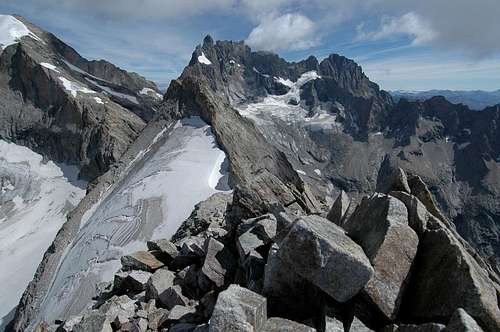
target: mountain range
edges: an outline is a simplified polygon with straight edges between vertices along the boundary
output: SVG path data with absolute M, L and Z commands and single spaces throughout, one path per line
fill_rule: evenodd
M 440 90 L 418 91 L 411 91 L 397 90 L 390 92 L 394 99 L 397 100 L 404 98 L 413 101 L 422 101 L 437 96 L 442 96 L 451 102 L 456 104 L 460 103 L 466 105 L 472 109 L 477 110 L 481 110 L 485 108 L 500 104 L 500 90 L 492 91 L 473 90 L 471 91 L 449 90 Z
M 278 331 L 285 325 L 292 331 L 418 331 L 457 331 L 472 327 L 490 332 L 500 329 L 500 277 L 500 107 L 491 105 L 478 112 L 440 96 L 424 100 L 396 99 L 367 78 L 359 64 L 335 53 L 321 61 L 312 56 L 299 62 L 288 62 L 274 53 L 252 51 L 244 42 L 214 41 L 209 35 L 196 48 L 180 77 L 172 82 L 163 96 L 154 83 L 102 60 L 89 62 L 62 41 L 21 17 L 0 16 L 0 120 L 0 185 L 0 259 L 2 266 L 22 265 L 24 269 L 0 274 L 0 288 L 2 324 L 11 331 L 151 331 Z

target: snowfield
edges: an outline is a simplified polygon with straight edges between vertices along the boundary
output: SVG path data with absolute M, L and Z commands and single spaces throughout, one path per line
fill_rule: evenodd
M 169 134 L 166 129 L 159 133 L 151 145 L 144 148 L 125 171 L 121 178 L 103 194 L 99 200 L 84 215 L 80 224 L 80 231 L 67 249 L 62 259 L 52 284 L 41 306 L 42 310 L 40 319 L 51 321 L 79 313 L 90 301 L 95 292 L 95 285 L 105 281 L 111 281 L 115 272 L 120 268 L 120 257 L 133 251 L 145 249 L 145 241 L 154 238 L 170 238 L 177 230 L 180 225 L 191 213 L 195 205 L 217 192 L 231 190 L 227 185 L 227 176 L 225 168 L 225 153 L 218 147 L 210 126 L 197 117 L 179 121 Z
M 14 17 L 10 15 L 0 15 L 0 46 L 3 51 L 8 46 L 18 43 L 19 39 L 23 37 L 28 36 L 36 40 L 41 41 L 41 39 L 32 32 L 20 21 Z
M 73 209 L 85 195 L 85 190 L 77 186 L 85 184 L 73 182 L 73 178 L 66 178 L 63 170 L 74 170 L 70 167 L 56 165 L 52 162 L 43 162 L 42 156 L 25 147 L 0 140 L 0 289 L 0 327 L 9 321 L 5 317 L 11 315 L 27 285 L 31 280 L 46 250 L 50 245 L 59 229 L 66 220 L 67 213 Z
M 314 110 L 314 114 L 310 115 L 309 112 L 300 105 L 300 90 L 302 86 L 311 81 L 321 78 L 315 71 L 310 71 L 305 73 L 295 82 L 278 77 L 276 81 L 290 88 L 290 90 L 285 95 L 269 95 L 259 102 L 244 105 L 240 105 L 236 107 L 240 114 L 253 120 L 258 125 L 272 124 L 275 118 L 277 118 L 291 125 L 298 123 L 311 130 L 315 130 L 330 129 L 338 127 L 336 120 L 336 115 L 320 109 Z M 340 103 L 337 108 L 342 109 Z
M 202 51 L 202 53 L 199 57 L 198 55 L 198 62 L 199 62 L 206 65 L 211 65 L 212 63 L 205 55 Z

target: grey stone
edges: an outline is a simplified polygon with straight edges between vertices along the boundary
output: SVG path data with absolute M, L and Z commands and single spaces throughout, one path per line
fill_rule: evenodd
M 352 321 L 348 331 L 351 332 L 373 332 L 373 330 L 368 328 L 368 327 L 356 317 L 354 317 L 353 321 Z
M 342 226 L 344 218 L 345 215 L 348 209 L 350 204 L 350 200 L 346 192 L 342 190 L 341 191 L 336 199 L 329 212 L 327 216 L 327 219 L 333 222 L 339 226 Z
M 182 289 L 179 285 L 175 285 L 168 288 L 163 292 L 160 294 L 158 298 L 161 304 L 165 306 L 169 310 L 178 305 L 186 306 L 189 302 L 189 299 L 185 297 L 182 293 Z
M 418 198 L 412 195 L 405 192 L 398 191 L 394 191 L 389 194 L 398 199 L 404 203 L 407 209 L 408 213 L 408 223 L 411 228 L 416 232 L 419 237 L 423 234 L 427 227 L 427 225 L 430 215 L 425 206 Z
M 148 327 L 148 322 L 147 318 L 143 317 L 140 318 L 136 320 L 139 331 L 144 332 L 146 332 Z
M 497 290 L 493 281 L 489 278 L 488 274 L 468 252 L 451 230 L 443 226 L 439 228 L 425 231 L 419 245 L 418 262 L 415 270 L 409 298 L 407 311 L 414 319 L 430 321 L 437 319 L 441 321 L 450 319 L 453 315 L 456 308 L 462 308 L 487 330 L 495 331 L 500 330 L 500 311 L 498 305 Z
M 219 227 L 226 228 L 225 216 L 228 206 L 232 201 L 233 197 L 232 193 L 217 193 L 196 205 L 189 218 L 184 221 L 175 234 L 171 239 L 175 242 L 187 237 L 197 235 L 206 230 Z
M 375 271 L 374 275 L 366 285 L 364 291 L 369 298 L 385 316 L 388 320 L 393 320 L 398 312 L 402 297 L 405 290 L 411 266 L 417 252 L 418 242 L 418 236 L 408 225 L 408 217 L 407 210 L 404 204 L 394 197 L 382 194 L 375 194 L 368 198 L 364 198 L 345 225 L 346 230 L 353 240 L 360 244 L 370 261 Z
M 150 272 L 142 271 L 130 271 L 132 272 L 128 273 L 125 279 L 122 284 L 122 288 L 126 288 L 127 290 L 131 290 L 136 292 L 140 292 L 144 291 L 147 283 L 152 274 Z
M 124 270 L 140 270 L 152 272 L 165 265 L 154 256 L 154 255 L 147 251 L 139 251 L 122 257 L 121 260 L 122 266 Z
M 113 332 L 109 318 L 104 314 L 98 311 L 93 311 L 88 314 L 84 316 L 82 320 L 73 327 L 73 332 L 86 332 L 90 331 L 101 332 Z
M 148 314 L 148 328 L 154 331 L 160 330 L 159 329 L 167 319 L 169 312 L 167 309 L 161 308 L 153 308 Z
M 324 310 L 324 304 L 321 300 L 323 295 L 321 290 L 315 286 L 308 280 L 297 274 L 292 265 L 283 262 L 279 255 L 279 246 L 275 243 L 271 248 L 268 254 L 268 259 L 265 268 L 263 289 L 262 294 L 267 298 L 269 315 L 284 317 L 290 319 L 303 321 L 315 317 Z
M 170 311 L 167 318 L 168 321 L 173 321 L 185 323 L 191 323 L 196 321 L 196 309 L 190 306 L 176 305 Z
M 251 251 L 247 256 L 244 261 L 241 267 L 244 272 L 246 285 L 247 288 L 258 293 L 261 293 L 263 285 L 265 266 L 266 262 L 262 255 L 255 251 Z
M 243 260 L 251 251 L 271 243 L 275 239 L 277 228 L 277 223 L 276 219 L 273 215 L 269 215 L 264 218 L 262 218 L 256 221 L 252 222 L 250 227 L 246 227 L 247 224 L 240 225 L 239 230 L 240 235 L 237 240 L 237 248 L 241 259 Z
M 178 250 L 176 246 L 171 242 L 165 239 L 159 239 L 161 240 L 156 240 L 148 241 L 147 244 L 148 249 L 152 251 L 157 251 L 159 254 L 160 258 L 161 258 L 168 261 L 168 262 L 174 259 L 178 254 Z
M 232 279 L 235 268 L 236 262 L 234 257 L 228 249 L 223 244 L 212 238 L 207 241 L 206 257 L 201 270 L 201 273 L 217 287 L 221 287 L 228 283 Z
M 272 317 L 267 320 L 261 332 L 314 332 L 317 330 L 311 327 L 293 321 L 282 318 L 276 317 Z
M 301 217 L 296 221 L 280 244 L 279 255 L 282 261 L 289 265 L 293 271 L 312 282 L 339 302 L 345 302 L 354 296 L 363 288 L 373 275 L 373 269 L 362 248 L 349 238 L 341 228 L 326 219 L 314 215 Z
M 167 269 L 160 269 L 154 272 L 148 281 L 146 287 L 146 300 L 148 301 L 152 299 L 159 301 L 161 295 L 174 285 L 175 274 Z
M 411 191 L 406 174 L 400 167 L 398 167 L 397 163 L 388 153 L 382 163 L 378 174 L 376 191 L 382 193 L 388 193 L 391 191 L 402 191 L 408 193 L 412 192 Z
M 267 320 L 267 311 L 266 307 L 267 303 L 265 298 L 249 290 L 233 284 L 226 290 L 220 293 L 210 321 L 209 332 L 225 332 L 229 331 L 240 332 L 247 332 L 260 331 L 263 327 Z
M 111 321 L 112 321 L 119 315 L 127 317 L 133 317 L 135 313 L 136 308 L 135 301 L 131 299 L 128 296 L 124 295 L 122 296 L 114 296 L 99 307 L 99 312 L 103 314 Z
M 483 332 L 483 330 L 477 323 L 464 309 L 458 308 L 454 313 L 451 318 L 446 327 L 445 332 Z
M 343 323 L 335 318 L 326 316 L 326 321 L 325 332 L 344 332 L 344 327 Z

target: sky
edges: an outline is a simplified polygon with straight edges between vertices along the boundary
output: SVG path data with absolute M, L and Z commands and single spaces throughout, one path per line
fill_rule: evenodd
M 500 0 L 494 0 L 0 0 L 0 14 L 20 14 L 41 27 L 55 34 L 85 57 L 91 59 L 105 59 L 127 70 L 134 71 L 157 83 L 162 88 L 167 88 L 170 80 L 176 78 L 188 62 L 195 47 L 207 33 L 220 40 L 243 40 L 255 50 L 272 51 L 290 61 L 298 61 L 314 54 L 320 60 L 334 52 L 353 59 L 359 63 L 368 77 L 386 90 L 420 90 L 441 89 L 464 90 L 500 90 Z

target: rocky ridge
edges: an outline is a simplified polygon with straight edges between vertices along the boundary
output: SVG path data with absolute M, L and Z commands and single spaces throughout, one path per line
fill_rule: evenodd
M 42 325 L 44 330 L 69 331 L 343 331 L 496 331 L 500 326 L 500 311 L 497 298 L 500 288 L 496 280 L 491 279 L 481 265 L 462 244 L 463 240 L 425 208 L 421 211 L 427 216 L 422 225 L 410 224 L 413 208 L 391 194 L 375 193 L 361 202 L 347 221 L 345 229 L 317 215 L 293 216 L 284 211 L 245 220 L 231 219 L 227 213 L 223 222 L 215 207 L 218 203 L 211 199 L 199 207 L 198 216 L 204 215 L 194 223 L 188 220 L 174 242 L 165 239 L 148 242 L 149 251 L 137 252 L 122 258 L 122 268 L 87 310 L 63 322 Z M 421 203 L 416 195 L 421 188 L 405 183 L 406 195 Z M 394 183 L 387 190 L 400 189 L 399 183 Z M 381 211 L 366 216 L 366 209 Z M 395 261 L 408 261 L 408 264 L 394 264 Z M 192 229 L 192 234 L 186 234 L 185 229 Z

